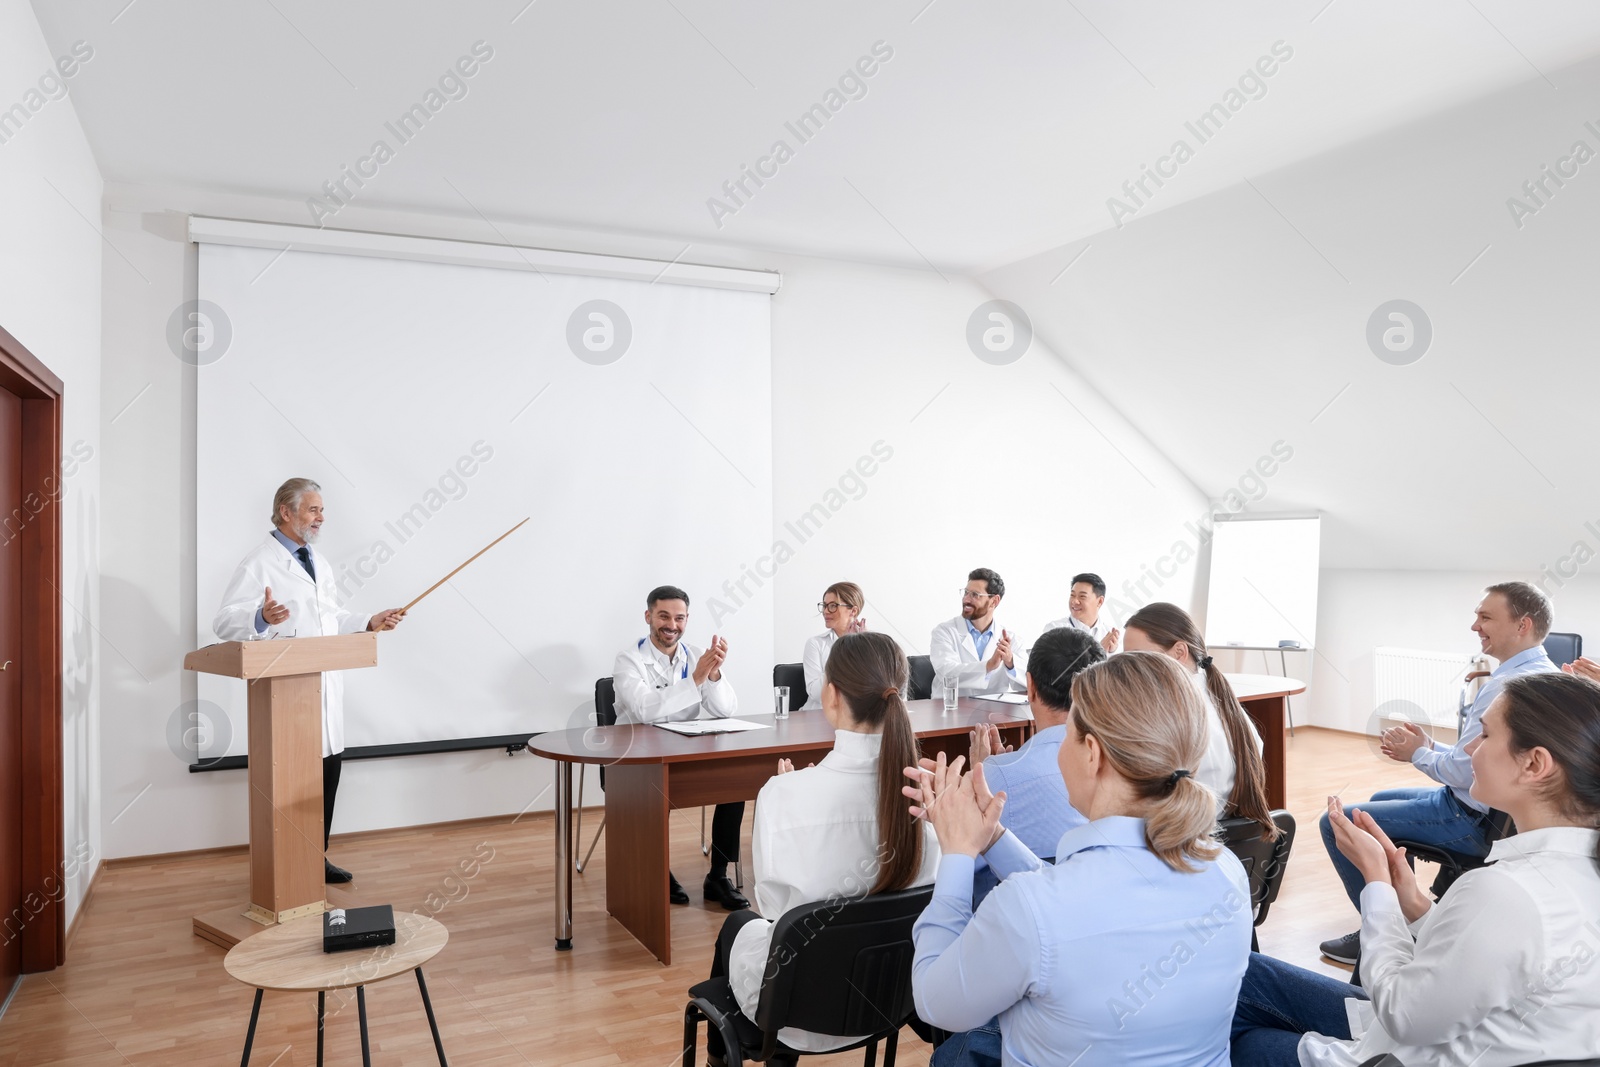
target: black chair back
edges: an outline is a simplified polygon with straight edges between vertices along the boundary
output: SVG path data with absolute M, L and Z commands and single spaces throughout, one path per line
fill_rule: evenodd
M 931 698 L 935 674 L 930 657 L 925 655 L 908 656 L 909 668 L 908 700 L 923 700 Z
M 596 716 L 596 725 L 601 726 L 611 726 L 616 724 L 617 718 L 614 682 L 612 677 L 604 677 L 596 680 L 594 692 L 594 701 Z M 605 766 L 600 766 L 599 771 L 599 780 L 603 791 L 605 784 Z
M 836 899 L 790 909 L 775 924 L 756 1020 L 766 1042 L 760 1060 L 767 1061 L 776 1050 L 777 1033 L 789 1025 L 817 1033 L 847 1036 L 894 1033 L 915 1014 L 910 973 L 914 954 L 912 925 L 931 900 L 932 885 L 842 901 Z
M 790 690 L 790 711 L 797 710 L 807 703 L 809 696 L 806 685 L 803 663 L 784 663 L 773 666 L 773 686 L 788 686 Z
M 1571 663 L 1581 657 L 1583 645 L 1581 634 L 1552 632 L 1544 639 L 1543 646 L 1547 654 L 1557 667 L 1561 667 Z
M 596 680 L 594 691 L 594 700 L 596 715 L 596 725 L 607 726 L 615 725 L 617 721 L 616 702 L 613 678 L 604 677 Z
M 1221 841 L 1240 861 L 1248 874 L 1255 926 L 1263 922 L 1272 903 L 1277 899 L 1296 833 L 1296 822 L 1292 814 L 1285 810 L 1273 810 L 1270 817 L 1281 832 L 1276 840 L 1270 841 L 1262 839 L 1259 825 L 1252 820 L 1237 817 L 1222 819 L 1219 826 Z

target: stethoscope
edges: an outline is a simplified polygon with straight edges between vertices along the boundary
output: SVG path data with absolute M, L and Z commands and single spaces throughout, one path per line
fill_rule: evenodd
M 686 680 L 689 676 L 689 671 L 687 663 L 688 658 L 686 653 L 682 665 L 679 680 Z M 661 677 L 653 660 L 646 659 L 645 663 L 657 677 Z M 657 682 L 655 688 L 659 689 L 666 688 L 671 684 L 670 679 Z M 639 640 L 636 647 L 642 652 L 644 646 L 649 639 L 648 636 Z

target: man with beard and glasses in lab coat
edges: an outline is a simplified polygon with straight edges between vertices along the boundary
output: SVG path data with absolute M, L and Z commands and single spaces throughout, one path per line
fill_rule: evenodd
M 688 620 L 689 596 L 683 589 L 671 585 L 654 588 L 647 596 L 646 620 L 649 633 L 626 646 L 615 658 L 613 678 L 618 723 L 649 724 L 700 719 L 702 710 L 711 718 L 730 718 L 738 708 L 733 686 L 722 671 L 728 648 L 726 640 L 714 635 L 704 651 L 682 639 Z M 718 902 L 729 912 L 749 908 L 749 901 L 727 876 L 727 864 L 738 861 L 744 802 L 715 805 L 711 836 L 711 866 L 703 886 L 705 900 Z M 669 897 L 673 904 L 689 904 L 689 897 L 675 877 L 669 873 Z
M 1045 629 L 1071 628 L 1085 631 L 1094 637 L 1108 654 L 1117 652 L 1123 634 L 1104 610 L 1106 587 L 1099 575 L 1090 572 L 1074 575 L 1070 587 L 1068 616 L 1051 622 Z
M 930 635 L 930 659 L 935 675 L 933 694 L 938 697 L 947 677 L 955 677 L 961 696 L 987 696 L 1026 691 L 1026 675 L 1023 650 L 1014 647 L 1015 635 L 996 626 L 995 615 L 1005 591 L 1004 582 L 996 572 L 986 567 L 971 571 L 966 587 L 961 592 L 961 615 L 936 626 Z
M 369 616 L 351 613 L 339 604 L 333 564 L 310 548 L 318 540 L 324 519 L 324 507 L 319 484 L 307 478 L 291 478 L 278 488 L 273 501 L 273 528 L 265 541 L 244 558 L 228 584 L 212 628 L 224 642 L 319 636 L 393 630 L 405 616 L 400 609 L 388 609 Z M 343 682 L 340 671 L 322 674 L 322 722 L 324 849 L 328 844 L 344 749 Z M 354 875 L 325 859 L 325 883 L 349 883 Z

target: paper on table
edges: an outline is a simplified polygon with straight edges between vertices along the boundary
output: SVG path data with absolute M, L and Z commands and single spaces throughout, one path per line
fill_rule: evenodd
M 1020 705 L 1028 703 L 1028 699 L 1026 693 L 1009 693 L 982 696 L 978 698 L 1011 704 L 1016 704 Z
M 694 736 L 730 732 L 739 732 L 770 728 L 767 724 L 757 723 L 735 718 L 722 718 L 669 722 L 661 722 L 653 725 L 686 736 Z

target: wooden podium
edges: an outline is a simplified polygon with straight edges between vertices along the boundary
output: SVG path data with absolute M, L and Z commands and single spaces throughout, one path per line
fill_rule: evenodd
M 322 672 L 370 667 L 377 664 L 377 634 L 365 632 L 346 635 L 220 643 L 187 654 L 184 669 L 246 680 L 248 697 L 250 876 L 248 907 L 227 908 L 194 916 L 194 934 L 228 948 L 260 929 L 325 910 L 322 775 Z

